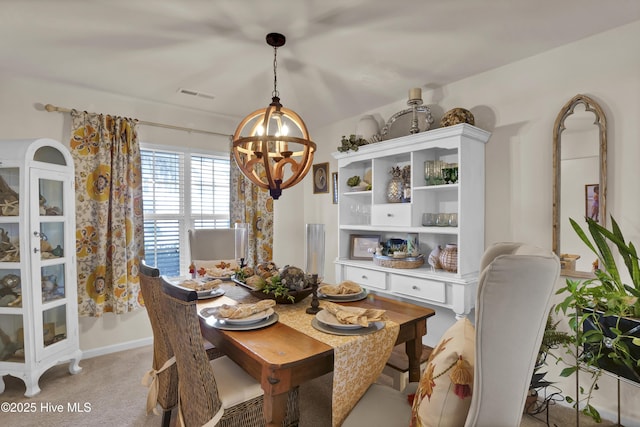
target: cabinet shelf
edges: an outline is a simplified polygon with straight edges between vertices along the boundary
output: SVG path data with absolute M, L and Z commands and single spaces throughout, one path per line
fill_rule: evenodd
M 412 188 L 414 192 L 419 191 L 431 191 L 435 192 L 446 191 L 457 191 L 460 184 L 456 183 L 454 184 L 433 185 L 425 186 L 417 186 Z
M 2 306 L 4 307 L 0 307 L 0 314 L 15 315 L 22 315 L 23 313 L 23 307 L 18 307 Z
M 458 227 L 444 227 L 402 226 L 385 226 L 363 225 L 345 225 L 347 224 L 338 226 L 340 230 L 367 231 L 373 232 L 377 231 L 393 233 L 425 233 L 430 234 L 453 235 L 458 235 Z
M 341 196 L 338 217 L 338 257 L 335 262 L 337 281 L 352 280 L 367 288 L 390 295 L 451 308 L 459 316 L 464 316 L 473 308 L 479 265 L 484 249 L 484 151 L 491 134 L 466 123 L 361 146 L 357 152 L 333 153 L 338 162 L 338 192 Z M 394 238 L 418 240 L 419 253 L 426 259 L 435 248 L 451 244 L 457 244 L 457 271 L 453 273 L 432 269 L 428 262 L 416 269 L 396 269 L 377 266 L 373 261 L 350 260 L 352 237 L 356 234 L 379 235 L 382 242 Z M 410 169 L 410 190 L 403 195 L 411 201 L 404 203 L 387 203 L 387 185 L 391 177 L 390 170 L 395 167 Z M 458 166 L 458 182 L 450 184 L 426 185 L 425 166 L 433 167 L 434 162 L 441 164 L 443 169 L 454 164 Z M 457 226 L 423 226 L 423 214 L 457 214 Z M 371 174 L 372 190 L 357 192 L 348 191 L 347 178 Z
M 373 193 L 372 192 L 371 190 L 367 190 L 363 191 L 351 191 L 342 193 L 342 195 L 346 197 L 357 196 L 369 196 Z

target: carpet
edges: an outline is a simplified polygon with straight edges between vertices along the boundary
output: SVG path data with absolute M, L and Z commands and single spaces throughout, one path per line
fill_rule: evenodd
M 41 393 L 31 398 L 24 397 L 25 387 L 22 381 L 10 376 L 4 376 L 5 392 L 0 395 L 0 403 L 5 404 L 2 408 L 2 425 L 17 427 L 45 426 L 50 427 L 89 426 L 106 426 L 159 427 L 162 417 L 145 413 L 147 389 L 139 382 L 149 368 L 152 358 L 152 346 L 138 348 L 80 361 L 83 371 L 74 376 L 68 373 L 68 364 L 55 366 L 43 374 L 40 379 Z M 330 427 L 332 376 L 328 374 L 300 386 L 300 427 Z M 556 405 L 550 409 L 550 425 L 561 427 L 575 425 L 575 412 L 568 408 Z M 536 418 L 524 415 L 521 427 L 537 427 L 545 425 L 544 413 Z M 590 419 L 581 419 L 580 426 L 586 427 L 596 425 L 603 427 L 614 425 L 605 423 L 599 424 L 592 423 Z M 391 385 L 391 379 L 383 375 L 378 381 Z M 11 412 L 4 409 L 7 403 Z

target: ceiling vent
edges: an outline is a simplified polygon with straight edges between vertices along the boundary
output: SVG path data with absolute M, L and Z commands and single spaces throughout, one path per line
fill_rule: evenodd
M 211 94 L 204 93 L 199 91 L 182 88 L 180 88 L 179 90 L 178 88 L 178 93 L 184 94 L 187 95 L 194 96 L 207 99 L 215 99 L 215 96 Z

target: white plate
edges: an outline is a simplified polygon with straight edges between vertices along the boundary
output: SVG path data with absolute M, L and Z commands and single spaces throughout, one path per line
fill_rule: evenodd
M 245 325 L 259 322 L 271 316 L 274 312 L 273 308 L 269 308 L 269 309 L 259 312 L 247 317 L 240 319 L 236 319 L 218 318 L 218 321 L 226 323 L 232 325 Z
M 322 332 L 334 335 L 345 336 L 349 336 L 364 335 L 368 334 L 373 333 L 384 328 L 386 323 L 381 321 L 371 323 L 369 327 L 365 328 L 355 329 L 337 329 L 319 322 L 317 318 L 313 318 L 311 322 L 312 327 Z
M 254 323 L 248 324 L 239 325 L 229 324 L 228 322 L 220 321 L 213 316 L 207 319 L 206 324 L 217 329 L 233 331 L 249 331 L 259 329 L 275 324 L 279 318 L 278 314 L 274 312 L 274 314 L 267 318 Z M 207 317 L 203 312 L 202 315 Z
M 357 293 L 345 294 L 336 294 L 326 293 L 322 290 L 327 286 L 333 286 L 331 285 L 326 285 L 318 288 L 318 293 L 321 298 L 325 298 L 330 299 L 346 301 L 356 301 L 362 299 L 366 296 L 366 290 L 364 289 Z
M 337 329 L 347 329 L 347 330 L 364 328 L 363 326 L 355 324 L 344 324 L 339 322 L 335 316 L 326 310 L 323 309 L 319 312 L 316 315 L 317 320 L 323 324 L 324 324 Z M 352 307 L 341 307 L 346 310 L 350 310 Z
M 210 289 L 209 290 L 197 291 L 199 301 L 200 300 L 213 298 L 221 296 L 225 294 L 225 290 L 219 287 L 218 288 Z

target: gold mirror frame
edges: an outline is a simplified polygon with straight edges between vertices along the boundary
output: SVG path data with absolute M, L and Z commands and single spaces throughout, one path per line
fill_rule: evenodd
M 573 114 L 576 106 L 583 105 L 586 112 L 592 112 L 595 116 L 594 124 L 599 127 L 599 223 L 606 227 L 606 198 L 607 190 L 606 183 L 607 171 L 606 167 L 607 145 L 607 132 L 606 119 L 603 111 L 597 102 L 587 96 L 578 94 L 563 106 L 555 121 L 553 131 L 553 170 L 554 174 L 553 191 L 553 234 L 552 249 L 561 259 L 562 269 L 561 274 L 565 276 L 583 278 L 593 277 L 594 273 L 565 268 L 566 265 L 561 256 L 560 235 L 560 212 L 561 202 L 560 198 L 561 186 L 561 135 L 565 128 L 565 120 Z

